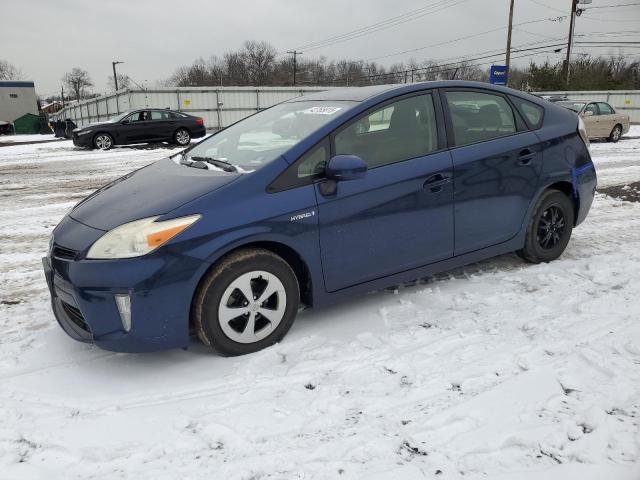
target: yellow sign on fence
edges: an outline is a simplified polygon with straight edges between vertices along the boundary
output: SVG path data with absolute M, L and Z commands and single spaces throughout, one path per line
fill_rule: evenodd
M 187 99 L 184 99 L 183 102 L 183 107 L 189 107 L 191 104 L 191 100 Z

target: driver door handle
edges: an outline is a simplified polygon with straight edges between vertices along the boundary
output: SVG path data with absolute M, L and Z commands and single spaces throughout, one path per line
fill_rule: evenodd
M 443 188 L 446 184 L 450 183 L 451 179 L 448 175 L 441 173 L 437 173 L 428 177 L 425 181 L 423 185 L 423 189 L 430 191 L 432 193 L 437 193 L 441 192 Z
M 523 149 L 520 153 L 518 157 L 518 165 L 521 166 L 525 166 L 529 165 L 536 156 L 536 152 L 532 151 L 528 149 Z

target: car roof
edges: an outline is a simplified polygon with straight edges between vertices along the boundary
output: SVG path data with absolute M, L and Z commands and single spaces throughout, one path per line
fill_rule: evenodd
M 482 82 L 458 80 L 444 80 L 440 81 L 431 81 L 402 84 L 396 84 L 376 85 L 361 87 L 353 87 L 333 88 L 307 95 L 296 97 L 287 101 L 290 103 L 294 102 L 315 101 L 346 101 L 363 102 L 373 97 L 383 94 L 388 94 L 392 92 L 398 94 L 432 88 L 445 88 L 449 87 L 466 88 L 478 88 L 488 90 L 492 90 L 504 93 L 529 96 L 526 92 L 522 92 Z

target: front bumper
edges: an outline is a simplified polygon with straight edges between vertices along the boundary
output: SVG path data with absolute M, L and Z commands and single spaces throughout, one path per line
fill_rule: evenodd
M 72 135 L 72 140 L 74 145 L 80 147 L 91 147 L 92 145 L 93 136 L 90 132 L 84 135 L 79 135 L 75 132 L 73 132 Z
M 189 317 L 191 301 L 199 280 L 209 266 L 206 262 L 168 250 L 137 258 L 117 260 L 83 260 L 81 252 L 74 250 L 75 244 L 66 248 L 56 244 L 48 256 L 42 259 L 44 271 L 50 293 L 53 312 L 62 329 L 75 340 L 94 344 L 106 350 L 121 352 L 144 352 L 187 347 L 189 342 Z M 114 297 L 123 294 L 130 295 L 132 325 L 130 330 L 126 331 Z M 80 237 L 86 237 L 93 234 L 92 229 L 72 220 L 65 220 L 65 225 L 72 223 L 74 227 L 60 230 L 72 230 Z M 64 240 L 55 237 L 56 243 Z

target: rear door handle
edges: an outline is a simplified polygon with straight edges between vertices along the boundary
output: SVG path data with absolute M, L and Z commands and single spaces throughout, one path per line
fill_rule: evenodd
M 432 175 L 426 179 L 423 185 L 423 188 L 430 191 L 432 193 L 438 193 L 442 191 L 444 185 L 448 184 L 451 180 L 449 176 L 441 173 L 437 173 Z
M 536 156 L 536 152 L 534 152 L 528 149 L 524 149 L 526 150 L 521 151 L 518 158 L 518 165 L 521 166 L 525 166 L 529 165 Z

